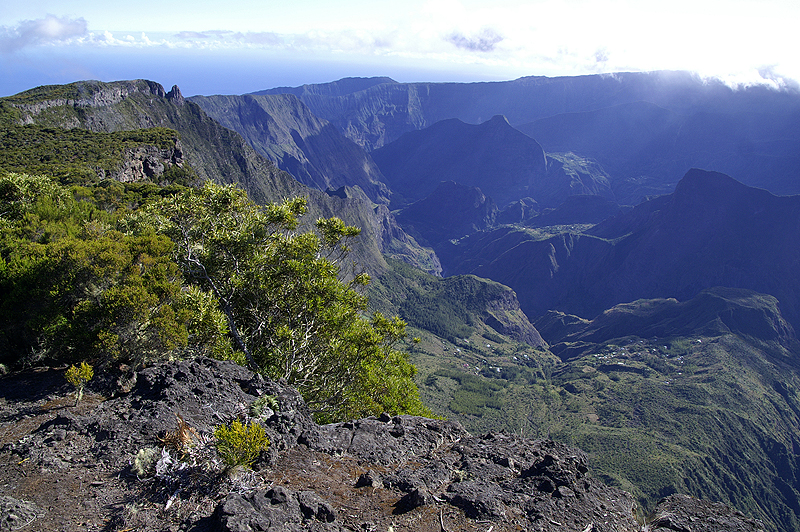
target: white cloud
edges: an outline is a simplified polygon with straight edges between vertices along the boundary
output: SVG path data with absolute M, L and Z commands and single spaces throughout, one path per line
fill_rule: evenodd
M 453 44 L 458 48 L 470 51 L 481 52 L 491 52 L 495 50 L 496 45 L 502 41 L 503 37 L 493 29 L 489 28 L 484 28 L 479 33 L 469 36 L 459 32 L 453 32 L 444 39 Z
M 0 14 L 0 36 L 0 53 L 37 47 L 37 55 L 64 55 L 66 50 L 102 51 L 106 61 L 115 62 L 152 52 L 171 59 L 209 52 L 242 56 L 264 64 L 279 57 L 290 64 L 298 58 L 367 65 L 373 74 L 378 66 L 386 69 L 381 74 L 392 75 L 393 67 L 411 70 L 424 65 L 425 71 L 467 73 L 477 81 L 535 75 L 550 76 L 665 69 L 688 70 L 725 79 L 732 84 L 765 83 L 783 87 L 800 78 L 800 64 L 795 58 L 794 26 L 800 17 L 800 4 L 795 0 L 672 0 L 668 3 L 636 0 L 498 0 L 408 0 L 401 8 L 387 0 L 350 0 L 345 3 L 305 0 L 275 4 L 246 0 L 221 7 L 219 0 L 195 0 L 191 10 L 180 0 L 168 3 L 146 0 L 129 8 L 84 0 L 70 3 L 84 18 L 54 16 L 14 23 L 7 17 L 36 18 L 32 13 L 43 8 L 64 9 L 58 0 L 42 0 L 29 7 L 19 4 L 15 12 Z M 156 9 L 163 14 L 157 20 L 141 16 Z M 25 59 L 24 54 L 12 54 L 16 59 Z
M 46 17 L 34 20 L 25 20 L 13 27 L 5 26 L 0 27 L 0 51 L 7 53 L 14 52 L 28 47 L 57 42 L 67 41 L 87 34 L 87 21 L 83 18 L 58 17 L 49 13 Z

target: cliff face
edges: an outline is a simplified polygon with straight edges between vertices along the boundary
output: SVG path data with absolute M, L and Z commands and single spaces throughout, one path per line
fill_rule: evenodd
M 503 116 L 497 116 L 479 125 L 467 124 L 456 119 L 444 120 L 422 130 L 407 133 L 395 141 L 371 153 L 385 177 L 388 185 L 408 202 L 417 201 L 431 194 L 442 181 L 451 181 L 471 187 L 478 187 L 502 206 L 512 201 L 528 196 L 540 199 L 532 192 L 541 188 L 546 174 L 546 157 L 541 147 L 536 141 L 511 127 Z
M 499 211 L 492 199 L 483 194 L 479 188 L 466 186 L 450 181 L 443 181 L 429 196 L 410 205 L 397 214 L 397 220 L 407 231 L 423 242 L 434 247 L 444 240 L 458 238 L 493 226 Z
M 184 167 L 183 149 L 179 140 L 174 147 L 169 149 L 159 149 L 153 146 L 142 146 L 129 150 L 123 156 L 123 160 L 118 171 L 108 176 L 102 176 L 122 182 L 130 182 L 148 180 L 158 183 L 165 170 L 171 166 Z
M 330 123 L 313 115 L 300 99 L 292 95 L 245 95 L 241 96 L 226 96 L 192 97 L 191 101 L 200 105 L 206 113 L 226 127 L 238 132 L 262 155 L 271 159 L 282 169 L 290 173 L 303 184 L 320 190 L 337 189 L 343 186 L 359 186 L 374 203 L 388 203 L 389 192 L 377 167 L 369 155 L 353 142 L 345 137 Z
M 388 415 L 319 427 L 311 420 L 307 407 L 294 389 L 263 379 L 238 366 L 207 359 L 160 364 L 135 374 L 124 386 L 131 391 L 106 399 L 93 389 L 77 407 L 67 395 L 62 373 L 51 370 L 3 377 L 0 408 L 1 516 L 4 525 L 31 524 L 41 532 L 110 525 L 115 529 L 172 530 L 383 530 L 394 527 L 422 530 L 483 530 L 488 523 L 495 530 L 534 529 L 548 531 L 639 531 L 641 526 L 634 517 L 635 502 L 624 491 L 606 486 L 590 475 L 585 453 L 549 440 L 532 440 L 494 433 L 475 438 L 454 422 Z M 214 426 L 238 418 L 264 425 L 271 444 L 255 463 L 254 471 L 223 472 L 209 435 Z M 673 500 L 667 512 L 660 513 L 658 526 L 698 516 L 694 507 Z M 703 510 L 706 517 L 723 516 L 745 528 L 720 528 L 716 530 L 762 530 L 758 524 L 721 507 Z M 141 449 L 157 450 L 152 469 L 143 466 Z M 249 407 L 259 397 L 272 397 L 259 413 Z M 183 434 L 190 444 L 178 446 L 175 434 Z

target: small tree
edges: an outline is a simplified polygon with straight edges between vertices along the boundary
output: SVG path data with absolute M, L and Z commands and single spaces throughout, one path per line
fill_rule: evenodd
M 75 399 L 76 397 L 75 406 L 78 405 L 83 396 L 85 385 L 93 378 L 94 374 L 92 366 L 83 361 L 78 368 L 72 364 L 65 374 L 66 380 L 76 387 Z
M 162 357 L 187 344 L 191 315 L 202 298 L 189 299 L 183 289 L 183 280 L 180 269 L 173 259 L 173 242 L 151 231 L 130 236 L 114 229 L 114 217 L 107 213 L 100 213 L 88 202 L 75 200 L 70 192 L 46 177 L 9 174 L 0 177 L 0 361 L 19 362 L 19 353 L 37 353 L 55 360 L 71 362 L 90 355 L 100 366 L 118 359 L 137 365 Z
M 170 237 L 176 246 L 176 257 L 186 279 L 215 295 L 225 316 L 234 347 L 242 352 L 250 366 L 275 378 L 283 378 L 298 388 L 321 422 L 389 411 L 397 413 L 427 414 L 413 382 L 414 367 L 393 347 L 405 334 L 403 321 L 376 315 L 366 318 L 367 298 L 356 289 L 370 281 L 363 273 L 347 283 L 340 281 L 338 263 L 331 258 L 346 253 L 345 241 L 360 232 L 335 218 L 317 221 L 318 232 L 297 232 L 298 219 L 306 210 L 306 199 L 298 198 L 260 207 L 250 201 L 243 189 L 207 183 L 201 188 L 168 198 L 148 208 L 148 220 L 138 220 Z

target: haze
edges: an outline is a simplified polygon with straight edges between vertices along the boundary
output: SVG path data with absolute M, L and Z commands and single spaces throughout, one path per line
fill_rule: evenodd
M 578 75 L 624 71 L 691 70 L 705 77 L 718 77 L 733 85 L 764 83 L 777 87 L 796 86 L 800 71 L 792 36 L 800 16 L 800 3 L 788 0 L 696 1 L 644 2 L 631 0 L 505 1 L 488 3 L 471 0 L 412 0 L 402 3 L 378 1 L 323 2 L 319 0 L 219 2 L 215 1 L 108 3 L 84 0 L 71 2 L 41 0 L 5 5 L 0 17 L 0 97 L 40 85 L 66 83 L 83 79 L 113 80 L 147 78 L 168 86 L 179 84 L 184 94 L 240 94 L 276 86 L 323 82 L 349 76 L 389 76 L 399 81 L 475 81 L 506 80 L 531 75 Z

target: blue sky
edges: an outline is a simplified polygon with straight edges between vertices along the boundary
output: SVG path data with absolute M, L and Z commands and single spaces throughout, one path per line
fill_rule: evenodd
M 184 94 L 240 94 L 277 86 L 331 81 L 342 77 L 386 75 L 400 81 L 473 81 L 506 80 L 529 75 L 553 76 L 666 69 L 693 70 L 704 76 L 719 77 L 731 83 L 795 84 L 800 78 L 796 27 L 800 21 L 800 3 L 795 0 L 676 0 L 667 2 L 640 0 L 606 0 L 480 1 L 466 0 L 348 1 L 292 0 L 229 1 L 195 0 L 117 2 L 34 0 L 6 5 L 0 11 L 0 97 L 40 85 L 66 83 L 83 79 L 111 80 L 146 78 L 170 87 L 177 83 Z

